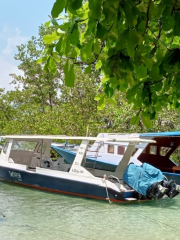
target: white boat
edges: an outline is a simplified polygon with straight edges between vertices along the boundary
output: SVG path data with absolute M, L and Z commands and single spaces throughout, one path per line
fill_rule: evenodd
M 127 148 L 128 144 L 129 143 L 124 141 L 120 142 L 114 142 L 112 145 L 112 142 L 108 142 L 104 141 L 100 142 L 96 141 L 87 149 L 85 165 L 87 167 L 91 167 L 96 169 L 100 169 L 110 171 L 115 171 L 116 168 L 123 156 Z M 72 164 L 74 160 L 79 147 L 78 145 L 60 144 L 56 143 L 52 143 L 52 147 L 54 151 L 55 151 L 65 159 L 66 163 Z M 102 139 L 108 138 L 112 139 L 113 138 L 117 139 L 118 138 L 125 140 L 130 139 L 139 138 L 140 134 L 136 133 L 129 134 L 107 133 L 99 133 L 96 138 L 104 138 Z M 138 165 L 139 165 L 143 164 L 138 160 L 138 157 L 143 151 L 147 145 L 149 143 L 145 142 L 137 142 L 131 156 L 130 157 L 130 162 L 132 162 Z
M 133 201 L 139 199 L 137 192 L 126 184 L 123 179 L 123 175 L 129 163 L 132 154 L 136 145 L 140 143 L 153 143 L 156 141 L 138 138 L 115 138 L 111 137 L 107 138 L 81 137 L 49 136 L 36 135 L 32 136 L 20 135 L 12 136 L 5 136 L 6 142 L 0 156 L 0 178 L 10 182 L 43 190 L 79 196 L 112 201 L 116 202 Z M 126 143 L 126 150 L 115 171 L 113 172 L 91 168 L 87 168 L 83 167 L 83 163 L 88 145 L 90 141 L 103 142 L 114 144 L 119 143 L 119 144 Z M 50 152 L 52 140 L 62 139 L 63 140 L 80 140 L 82 141 L 75 158 L 72 164 L 65 163 L 63 158 L 59 157 L 56 161 L 52 161 Z

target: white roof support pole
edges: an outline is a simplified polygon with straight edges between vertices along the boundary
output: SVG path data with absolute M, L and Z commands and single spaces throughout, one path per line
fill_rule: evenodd
M 8 146 L 5 157 L 5 161 L 8 161 L 10 154 L 12 146 L 13 140 L 11 139 L 7 142 L 9 142 Z
M 129 143 L 128 148 L 127 146 L 126 152 L 125 152 L 123 157 L 116 169 L 115 173 L 113 175 L 119 178 L 120 179 L 124 178 L 123 177 L 124 172 L 128 165 L 133 152 L 135 147 L 135 143 Z
M 86 152 L 89 142 L 89 140 L 83 140 L 79 148 L 73 163 L 71 167 L 70 172 L 75 172 L 72 170 L 77 169 L 78 171 L 79 167 L 80 166 L 81 166 L 83 160 L 86 154 Z

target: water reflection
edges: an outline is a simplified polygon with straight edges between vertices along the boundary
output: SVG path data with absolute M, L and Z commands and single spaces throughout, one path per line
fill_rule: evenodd
M 89 239 L 94 240 L 125 239 L 129 240 L 137 238 L 142 239 L 179 239 L 180 233 L 179 218 L 180 220 L 180 196 L 173 199 L 164 199 L 157 201 L 152 201 L 140 203 L 117 204 L 87 199 L 40 191 L 9 184 L 0 180 L 0 214 L 0 239 L 7 240 L 28 240 L 32 239 L 41 240 L 57 240 L 77 239 L 82 240 Z

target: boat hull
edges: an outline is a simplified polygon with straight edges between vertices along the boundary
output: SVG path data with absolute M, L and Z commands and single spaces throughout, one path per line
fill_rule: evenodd
M 107 195 L 106 188 L 103 187 L 96 184 L 89 183 L 78 181 L 73 181 L 68 179 L 41 174 L 34 172 L 19 170 L 3 166 L 0 166 L 0 178 L 1 178 L 10 182 L 30 187 L 47 191 L 50 191 L 58 193 L 74 195 L 82 197 L 86 197 L 91 198 L 102 200 L 107 200 Z M 108 188 L 108 192 L 110 200 L 116 202 L 123 202 L 128 200 L 125 198 L 134 198 L 134 193 L 133 191 L 123 192 L 119 192 L 115 191 L 112 189 Z

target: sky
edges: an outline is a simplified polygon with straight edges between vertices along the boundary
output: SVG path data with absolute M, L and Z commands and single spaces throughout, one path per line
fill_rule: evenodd
M 6 92 L 14 89 L 14 85 L 10 84 L 13 79 L 8 75 L 12 73 L 18 74 L 22 74 L 18 69 L 18 61 L 14 60 L 14 56 L 17 52 L 17 46 L 22 44 L 26 44 L 29 39 L 33 36 L 38 36 L 38 27 L 42 24 L 49 20 L 48 15 L 51 15 L 51 9 L 55 1 L 56 0 L 0 0 L 1 11 L 0 16 L 0 88 L 4 88 Z

